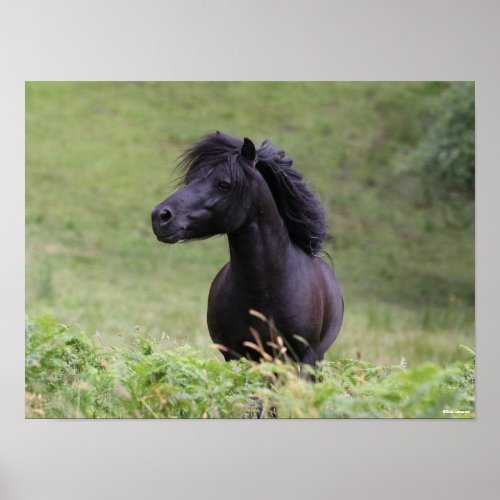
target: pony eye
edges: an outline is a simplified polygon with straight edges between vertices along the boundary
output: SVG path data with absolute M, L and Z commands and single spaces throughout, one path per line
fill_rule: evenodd
M 225 191 L 229 190 L 231 186 L 230 183 L 229 183 L 225 181 L 219 181 L 217 184 L 217 186 L 220 190 Z

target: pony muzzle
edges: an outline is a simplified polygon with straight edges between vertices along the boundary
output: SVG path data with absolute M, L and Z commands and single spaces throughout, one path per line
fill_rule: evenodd
M 153 231 L 159 241 L 166 243 L 174 243 L 182 239 L 185 228 L 177 225 L 173 223 L 174 219 L 174 213 L 171 207 L 167 206 L 162 207 L 155 207 L 151 215 Z

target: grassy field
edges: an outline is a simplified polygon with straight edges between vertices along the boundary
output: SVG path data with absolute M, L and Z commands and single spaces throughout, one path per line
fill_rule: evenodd
M 77 323 L 91 337 L 98 331 L 103 343 L 124 346 L 136 336 L 151 336 L 159 352 L 187 344 L 203 351 L 210 343 L 205 319 L 207 294 L 212 278 L 227 259 L 226 237 L 168 247 L 157 242 L 150 228 L 150 209 L 172 192 L 176 176 L 174 168 L 179 152 L 206 132 L 218 129 L 231 134 L 251 137 L 257 143 L 268 137 L 295 158 L 295 165 L 318 191 L 328 211 L 331 236 L 326 249 L 332 255 L 347 307 L 341 335 L 326 356 L 331 363 L 348 357 L 379 365 L 398 366 L 404 356 L 410 370 L 428 362 L 441 365 L 467 361 L 469 353 L 458 346 L 463 343 L 474 350 L 474 226 L 448 205 L 428 201 L 408 168 L 409 156 L 431 121 L 435 104 L 448 84 L 428 83 L 33 83 L 26 84 L 26 315 L 30 319 L 50 312 L 62 323 Z

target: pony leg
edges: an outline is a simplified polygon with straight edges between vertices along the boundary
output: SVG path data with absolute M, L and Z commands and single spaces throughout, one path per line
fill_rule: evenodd
M 322 355 L 320 358 L 316 352 L 309 348 L 307 352 L 301 361 L 302 365 L 306 365 L 306 370 L 300 372 L 300 377 L 315 384 L 316 380 L 316 376 L 315 373 L 311 373 L 308 368 L 313 368 L 311 369 L 316 370 L 317 366 L 317 362 L 322 360 Z

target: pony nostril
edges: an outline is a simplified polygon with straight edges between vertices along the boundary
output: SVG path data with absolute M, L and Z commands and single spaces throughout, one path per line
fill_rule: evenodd
M 168 223 L 172 219 L 173 215 L 172 211 L 168 208 L 164 208 L 160 211 L 159 216 L 161 223 Z

